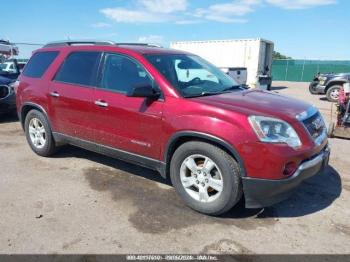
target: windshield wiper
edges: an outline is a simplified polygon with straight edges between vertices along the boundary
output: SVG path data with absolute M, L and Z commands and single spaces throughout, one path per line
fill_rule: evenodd
M 222 91 L 218 92 L 203 91 L 202 93 L 191 95 L 183 96 L 186 98 L 192 98 L 197 97 L 208 96 L 221 94 L 223 93 Z
M 237 90 L 242 90 L 244 89 L 242 85 L 234 85 L 232 86 L 231 86 L 222 90 L 222 92 L 225 92 Z
M 217 95 L 230 92 L 230 91 L 239 90 L 244 90 L 243 86 L 241 85 L 233 85 L 235 86 L 231 86 L 220 91 L 214 91 L 216 92 L 210 91 L 204 91 L 198 94 L 191 95 L 185 96 L 185 98 L 189 98 L 198 97 L 204 96 Z

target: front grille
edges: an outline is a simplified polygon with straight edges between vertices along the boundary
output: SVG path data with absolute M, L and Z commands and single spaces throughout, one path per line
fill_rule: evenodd
M 0 86 L 0 99 L 2 99 L 8 96 L 9 94 L 9 88 L 6 86 Z
M 317 113 L 312 116 L 311 117 L 304 120 L 303 123 L 306 128 L 313 139 L 315 140 L 325 133 L 326 129 L 326 127 L 322 117 L 318 111 Z

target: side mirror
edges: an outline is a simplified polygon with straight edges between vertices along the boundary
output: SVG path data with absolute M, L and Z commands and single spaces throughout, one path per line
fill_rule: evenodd
M 154 99 L 159 97 L 160 96 L 160 92 L 155 90 L 154 89 L 152 86 L 147 84 L 147 85 L 136 86 L 132 88 L 131 89 L 131 90 L 127 92 L 127 96 L 130 97 L 139 97 L 154 98 Z

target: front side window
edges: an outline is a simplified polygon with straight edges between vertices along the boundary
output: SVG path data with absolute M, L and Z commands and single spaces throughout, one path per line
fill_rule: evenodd
M 99 65 L 101 53 L 100 52 L 80 51 L 78 52 L 74 52 L 69 55 L 65 60 L 56 75 L 54 79 L 55 81 L 86 86 L 96 86 L 96 80 L 97 70 Z
M 117 54 L 112 54 L 110 53 L 105 55 L 105 65 L 102 74 L 101 84 L 101 88 L 110 90 L 126 94 L 131 88 L 139 86 L 147 85 L 152 86 L 152 80 L 148 74 L 142 66 L 133 60 L 125 56 Z
M 48 51 L 46 52 L 38 52 L 33 55 L 29 61 L 23 72 L 23 75 L 33 78 L 39 78 L 43 76 L 43 75 L 54 60 L 58 55 L 59 51 Z
M 194 55 L 178 54 L 148 54 L 144 56 L 168 81 L 175 88 L 185 97 L 190 97 L 220 94 L 226 92 L 231 92 L 237 90 L 242 90 L 242 88 L 231 78 L 225 74 L 219 69 L 199 57 Z

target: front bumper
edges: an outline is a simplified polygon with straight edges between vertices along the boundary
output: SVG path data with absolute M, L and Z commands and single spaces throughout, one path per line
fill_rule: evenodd
M 16 109 L 16 97 L 14 93 L 2 99 L 0 99 L 0 113 L 3 112 L 15 111 Z
M 317 174 L 323 170 L 328 165 L 330 153 L 330 150 L 327 146 L 322 152 L 315 156 L 311 159 L 303 162 L 292 176 L 288 178 L 279 180 L 258 179 L 256 178 L 245 177 L 242 179 L 243 183 L 243 187 L 245 198 L 245 204 L 247 208 L 260 208 L 270 206 L 286 199 L 292 194 L 294 189 L 298 187 L 304 180 L 313 176 Z
M 326 85 L 324 85 L 318 84 L 316 87 L 316 91 L 320 94 L 325 94 L 326 92 Z

